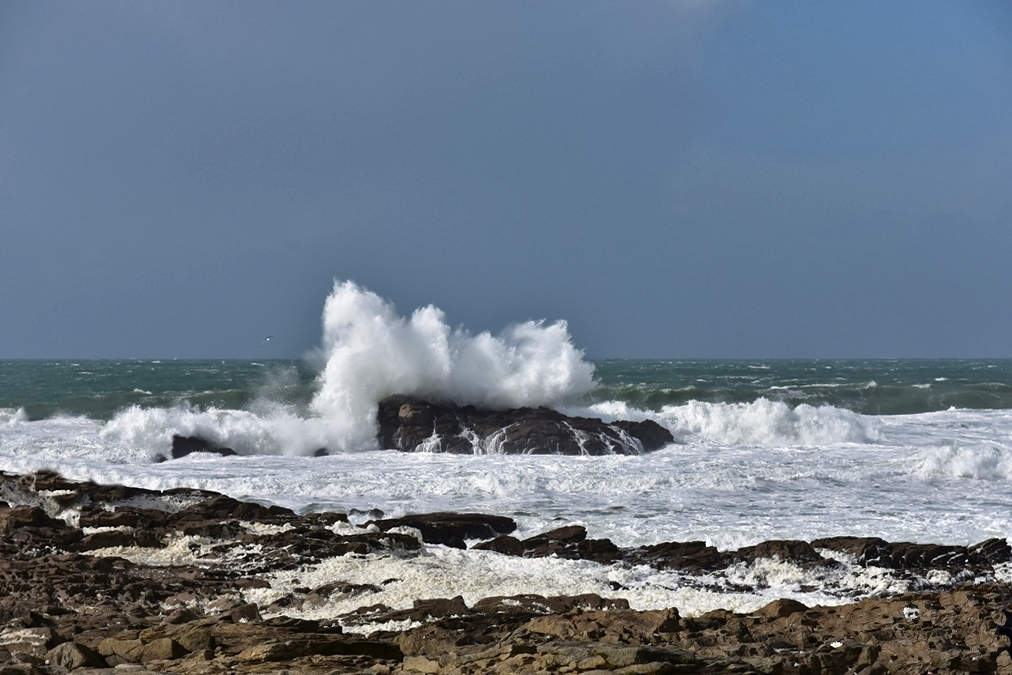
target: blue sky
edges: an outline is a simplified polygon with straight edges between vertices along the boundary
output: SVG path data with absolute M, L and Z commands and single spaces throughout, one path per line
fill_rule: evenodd
M 0 358 L 173 357 L 298 357 L 319 343 L 321 307 L 335 279 L 351 279 L 393 301 L 403 314 L 430 303 L 445 310 L 449 323 L 492 332 L 526 319 L 568 320 L 575 343 L 591 356 L 692 358 L 1012 356 L 1012 5 L 1000 2 L 521 2 L 299 2 L 8 2 L 0 13 Z

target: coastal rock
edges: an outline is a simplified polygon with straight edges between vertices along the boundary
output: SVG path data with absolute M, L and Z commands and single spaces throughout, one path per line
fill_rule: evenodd
M 493 515 L 449 513 L 445 512 L 419 515 L 410 515 L 399 518 L 368 521 L 384 532 L 399 527 L 408 527 L 418 529 L 425 542 L 445 545 L 461 549 L 466 548 L 465 539 L 484 540 L 511 533 L 516 530 L 516 522 L 511 518 Z
M 103 668 L 108 666 L 105 660 L 98 652 L 78 642 L 66 642 L 50 650 L 46 655 L 47 664 L 69 670 L 77 669 L 85 666 Z
M 182 437 L 184 436 L 174 435 L 172 439 L 171 456 L 174 460 L 195 453 L 208 453 L 217 454 L 223 456 L 232 456 L 237 454 L 233 449 L 225 447 L 215 447 L 206 440 L 197 436 Z
M 511 535 L 517 526 L 511 519 L 481 514 L 419 514 L 353 528 L 341 514 L 297 514 L 197 490 L 152 491 L 70 482 L 46 472 L 35 476 L 0 476 L 5 495 L 0 512 L 0 675 L 93 675 L 115 667 L 128 672 L 250 675 L 281 671 L 318 675 L 333 673 L 495 675 L 516 672 L 596 673 L 748 673 L 825 675 L 911 673 L 1012 673 L 1012 595 L 1004 581 L 1011 551 L 1005 539 L 991 539 L 969 547 L 893 542 L 870 538 L 838 537 L 809 541 L 771 541 L 724 552 L 700 542 L 672 542 L 623 550 L 607 540 L 592 540 L 581 525 L 567 525 L 520 540 Z M 810 606 L 782 597 L 748 614 L 719 609 L 693 616 L 674 609 L 632 610 L 618 585 L 613 593 L 564 596 L 508 595 L 465 601 L 465 596 L 397 600 L 402 577 L 367 583 L 314 575 L 335 561 L 360 571 L 369 565 L 456 553 L 425 548 L 408 529 L 418 530 L 427 543 L 490 538 L 476 547 L 520 556 L 573 558 L 678 571 L 679 586 L 755 592 L 744 580 L 762 572 L 771 560 L 800 568 L 806 574 L 827 575 L 844 565 L 871 567 L 918 590 L 834 606 Z M 143 550 L 141 530 L 155 532 L 165 550 Z M 328 619 L 325 610 L 339 607 L 354 609 Z M 117 528 L 83 534 L 81 527 Z
M 379 429 L 377 437 L 381 447 L 409 452 L 424 451 L 464 454 L 554 454 L 577 455 L 634 454 L 656 450 L 675 440 L 669 431 L 654 421 L 606 423 L 599 419 L 568 416 L 546 407 L 499 410 L 481 410 L 473 406 L 440 405 L 408 396 L 391 396 L 379 402 L 377 417 Z
M 970 547 L 902 542 L 890 542 L 877 538 L 846 537 L 842 536 L 815 540 L 811 543 L 812 547 L 845 553 L 853 557 L 858 564 L 895 569 L 950 569 L 957 570 L 977 566 L 987 566 L 1012 561 L 1012 549 L 1004 539 L 990 539 Z
M 560 528 L 531 537 L 522 541 L 510 536 L 501 536 L 494 539 L 476 544 L 474 549 L 494 551 L 508 555 L 534 558 L 555 556 L 560 558 L 593 560 L 605 564 L 613 562 L 621 556 L 621 550 L 608 539 L 588 539 L 586 529 L 582 526 L 573 525 Z
M 714 547 L 700 541 L 691 541 L 687 542 L 668 542 L 645 546 L 629 551 L 625 554 L 625 559 L 634 564 L 645 564 L 660 569 L 676 569 L 700 573 L 722 568 L 724 559 L 720 552 Z

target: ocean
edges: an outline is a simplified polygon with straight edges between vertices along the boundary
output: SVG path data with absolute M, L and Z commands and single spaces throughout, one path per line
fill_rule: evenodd
M 983 359 L 783 360 L 588 360 L 573 342 L 565 323 L 525 322 L 494 335 L 452 328 L 434 306 L 401 317 L 390 303 L 351 283 L 338 283 L 325 304 L 322 346 L 302 360 L 106 360 L 0 361 L 0 471 L 17 474 L 50 468 L 71 479 L 162 489 L 187 486 L 305 511 L 380 509 L 387 517 L 438 511 L 482 512 L 510 516 L 519 523 L 518 538 L 574 523 L 623 547 L 700 539 L 725 551 L 771 539 L 809 539 L 837 535 L 875 536 L 890 540 L 966 545 L 1012 533 L 1012 361 Z M 383 599 L 392 607 L 418 597 L 498 595 L 514 587 L 523 592 L 616 594 L 616 578 L 635 608 L 677 605 L 686 614 L 720 606 L 746 610 L 774 597 L 793 597 L 811 605 L 900 589 L 905 582 L 883 572 L 851 569 L 831 579 L 806 577 L 801 569 L 745 569 L 726 592 L 670 573 L 564 560 L 518 560 L 487 552 L 453 551 L 430 545 L 422 559 L 340 560 L 312 573 L 364 583 L 370 578 L 417 578 L 405 597 Z M 496 407 L 548 405 L 570 414 L 616 419 L 653 419 L 670 430 L 677 441 L 658 451 L 636 456 L 584 456 L 406 453 L 377 448 L 372 415 L 381 396 L 406 392 L 442 400 Z M 194 455 L 164 462 L 174 435 L 197 435 L 237 451 L 238 456 Z

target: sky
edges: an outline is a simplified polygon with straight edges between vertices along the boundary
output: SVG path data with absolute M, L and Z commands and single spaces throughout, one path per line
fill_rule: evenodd
M 320 343 L 322 308 L 335 280 L 350 279 L 392 301 L 403 315 L 433 303 L 453 326 L 494 333 L 525 319 L 567 320 L 574 343 L 591 358 L 1012 357 L 1012 4 L 999 1 L 751 2 L 745 0 L 496 2 L 154 2 L 6 0 L 0 4 L 0 358 L 298 358 Z

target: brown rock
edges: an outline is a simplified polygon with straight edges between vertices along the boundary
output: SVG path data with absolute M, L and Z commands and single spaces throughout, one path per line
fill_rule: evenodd
M 491 540 L 475 544 L 472 548 L 478 550 L 487 550 L 518 557 L 523 556 L 525 549 L 524 544 L 518 539 L 509 535 L 504 535 Z
M 153 640 L 143 646 L 139 658 L 140 662 L 145 663 L 157 660 L 169 660 L 181 658 L 187 654 L 188 650 L 176 641 L 167 637 Z
M 143 641 L 136 639 L 106 638 L 98 643 L 95 650 L 102 656 L 107 658 L 113 656 L 119 657 L 122 662 L 140 662 L 141 658 L 141 653 L 144 647 Z
M 263 620 L 255 603 L 248 603 L 240 606 L 232 610 L 230 614 L 231 620 L 236 623 L 255 621 L 259 622 Z
M 10 629 L 0 632 L 0 643 L 9 653 L 18 654 L 27 654 L 35 656 L 43 656 L 61 641 L 52 629 L 47 626 L 41 626 L 17 629 Z
M 403 661 L 402 666 L 405 671 L 423 673 L 437 673 L 440 669 L 440 664 L 438 660 L 433 659 L 422 656 L 406 656 Z
M 46 659 L 49 664 L 70 670 L 85 667 L 95 667 L 102 668 L 107 667 L 106 661 L 99 653 L 84 645 L 76 642 L 65 642 L 49 651 L 46 655 Z
M 802 603 L 789 599 L 779 599 L 768 604 L 753 613 L 756 616 L 771 618 L 781 618 L 804 612 L 809 608 Z

